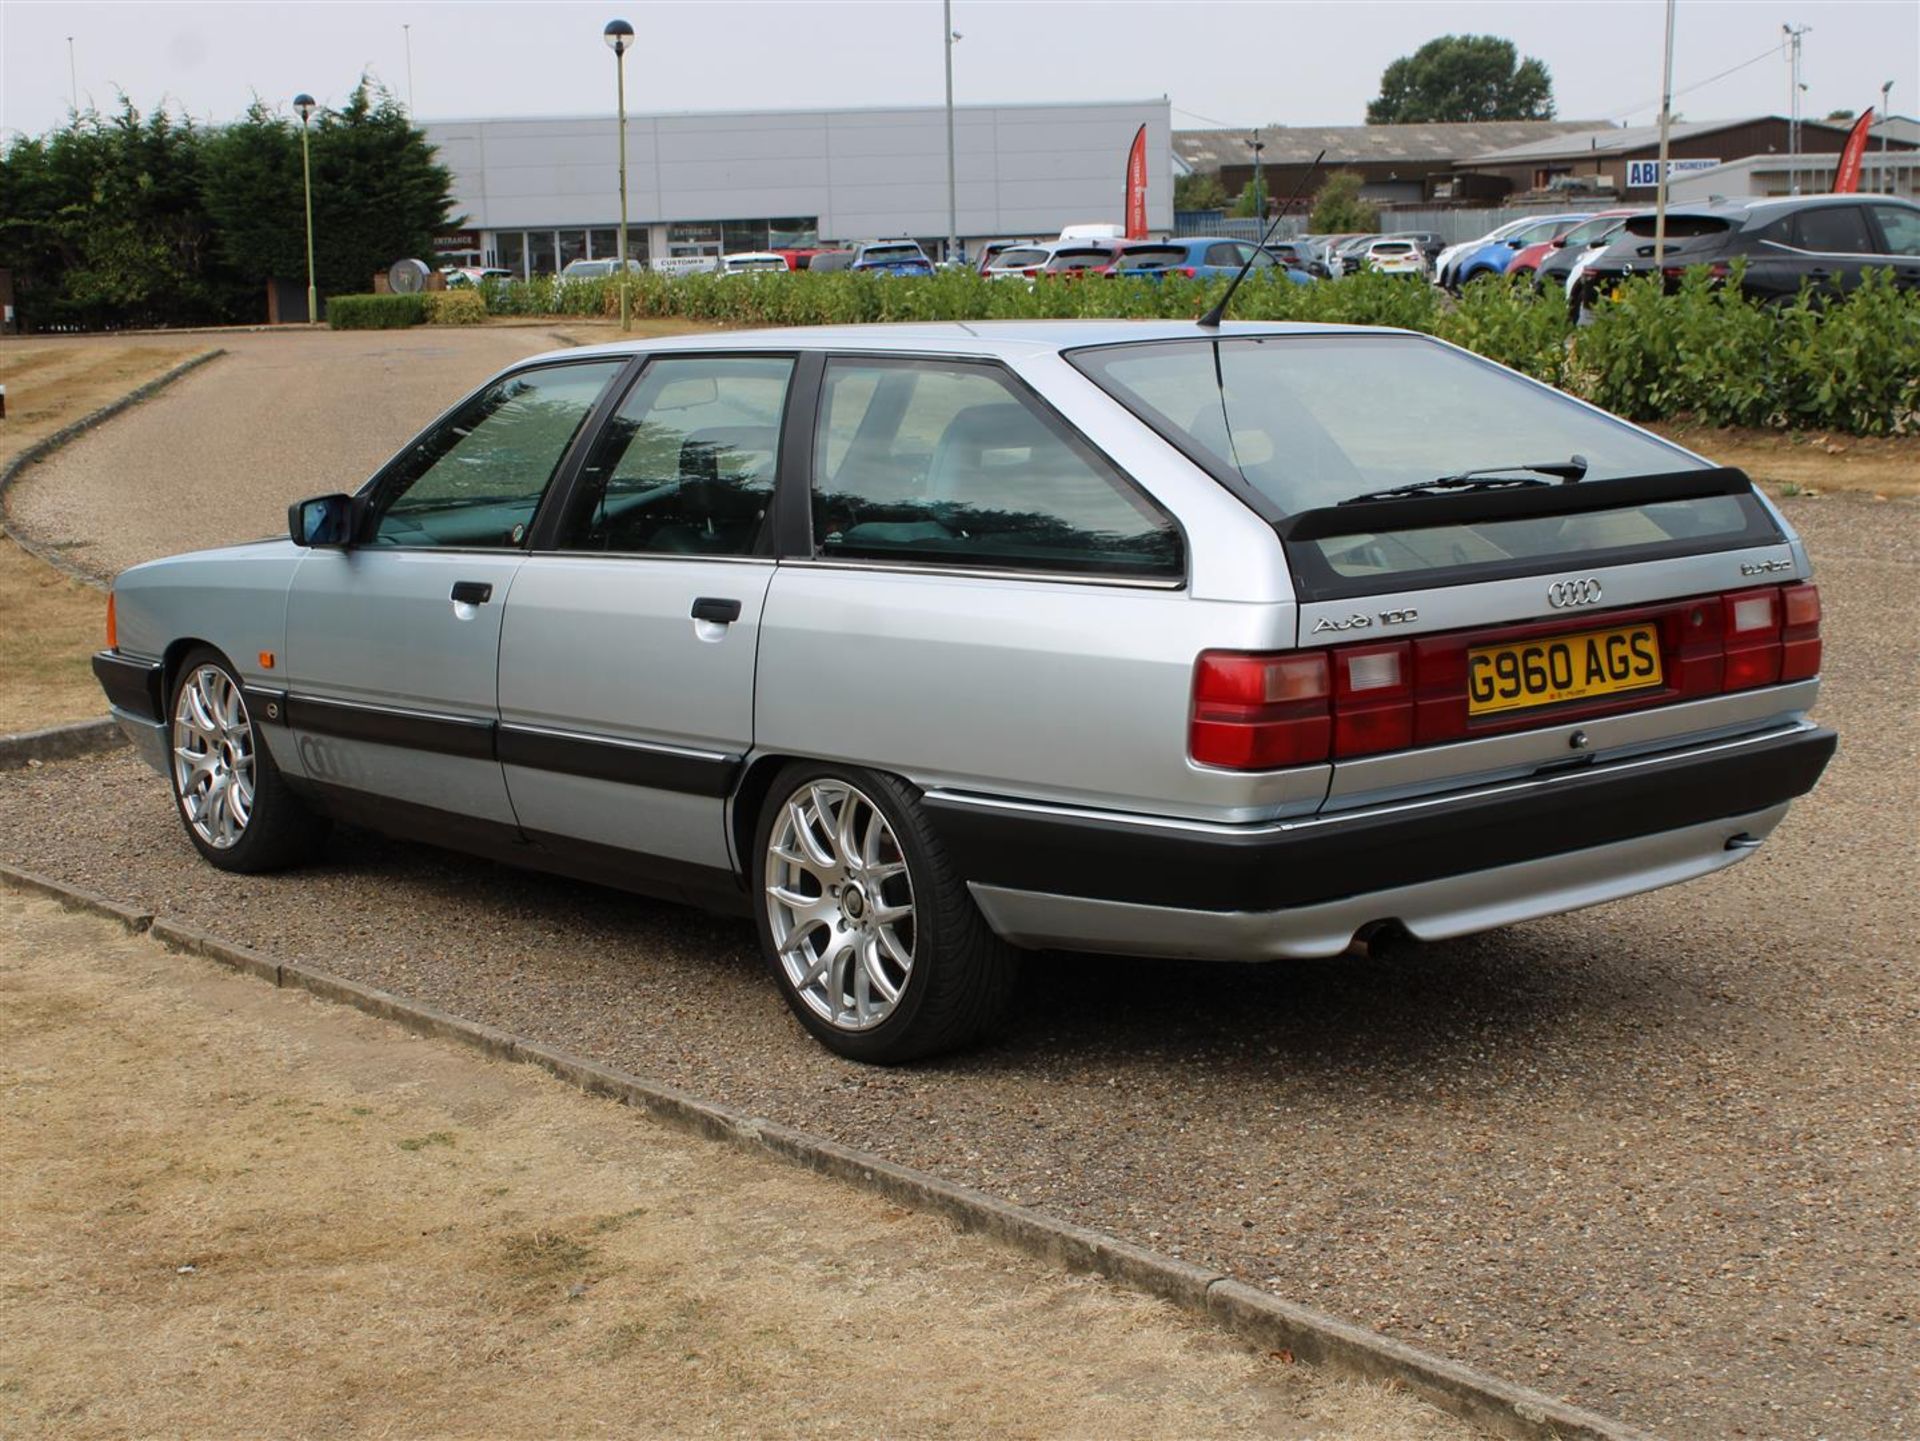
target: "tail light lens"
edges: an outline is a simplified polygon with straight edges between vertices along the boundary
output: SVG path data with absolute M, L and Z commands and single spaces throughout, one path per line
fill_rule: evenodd
M 1236 770 L 1267 770 L 1327 759 L 1332 727 L 1328 655 L 1323 651 L 1273 655 L 1212 651 L 1202 653 L 1196 665 L 1188 751 L 1196 763 Z
M 1197 278 L 1198 274 L 1198 268 L 1191 266 L 1179 267 L 1179 273 L 1186 278 Z
M 1779 679 L 1783 682 L 1810 678 L 1818 674 L 1822 658 L 1822 643 L 1820 637 L 1821 603 L 1818 588 L 1810 583 L 1785 586 L 1780 592 L 1783 606 L 1782 657 Z
M 110 590 L 107 603 L 105 624 L 106 646 L 107 650 L 117 650 L 117 610 L 115 593 Z
M 1431 636 L 1395 643 L 1365 643 L 1297 653 L 1203 652 L 1196 666 L 1188 754 L 1196 763 L 1232 770 L 1266 770 L 1394 751 L 1812 678 L 1822 663 L 1818 588 L 1798 582 L 1596 614 L 1580 626 L 1553 621 Z M 1663 686 L 1537 710 L 1471 719 L 1467 707 L 1468 654 L 1477 646 L 1636 622 L 1651 624 L 1657 631 L 1664 670 Z

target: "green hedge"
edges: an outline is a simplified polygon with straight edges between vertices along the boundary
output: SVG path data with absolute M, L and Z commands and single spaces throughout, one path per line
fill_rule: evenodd
M 484 324 L 489 315 L 485 299 L 475 288 L 441 290 L 424 293 L 426 322 L 435 325 L 461 325 Z
M 1430 333 L 1639 421 L 1689 416 L 1716 425 L 1819 428 L 1874 435 L 1920 431 L 1920 293 L 1901 292 L 1885 271 L 1875 271 L 1845 303 L 1822 305 L 1805 295 L 1786 305 L 1760 305 L 1701 269 L 1690 273 L 1672 296 L 1653 277 L 1637 281 L 1598 308 L 1590 326 L 1573 327 L 1556 295 L 1537 297 L 1527 283 L 1493 276 L 1476 281 L 1456 300 L 1408 278 L 1367 273 L 1298 287 L 1281 279 L 1250 278 L 1234 299 L 1234 318 L 1395 326 Z M 1225 280 L 1089 279 L 1032 285 L 985 281 L 966 271 L 943 271 L 921 280 L 837 272 L 726 276 L 641 274 L 628 283 L 634 315 L 751 327 L 911 321 L 1058 318 L 1197 318 L 1215 301 Z M 556 283 L 553 279 L 489 284 L 483 294 L 489 312 L 504 315 L 615 315 L 618 310 L 618 279 Z
M 332 329 L 384 329 L 405 328 L 422 323 L 427 318 L 427 296 L 423 294 L 369 294 L 330 297 L 325 306 L 328 323 Z

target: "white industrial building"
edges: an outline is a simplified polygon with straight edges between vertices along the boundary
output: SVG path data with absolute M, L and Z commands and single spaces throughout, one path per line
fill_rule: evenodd
M 629 255 L 643 259 L 914 236 L 936 254 L 948 233 L 947 132 L 944 106 L 633 115 L 626 121 Z M 1064 224 L 1122 221 L 1127 153 L 1140 126 L 1147 130 L 1149 228 L 1166 234 L 1173 222 L 1170 105 L 1164 98 L 1140 101 L 955 107 L 954 116 L 957 232 L 970 253 L 982 239 L 1056 235 Z M 571 260 L 616 254 L 619 211 L 618 122 L 609 114 L 559 118 L 422 121 L 422 127 L 451 171 L 464 230 L 443 238 L 443 253 L 525 274 L 551 273 Z

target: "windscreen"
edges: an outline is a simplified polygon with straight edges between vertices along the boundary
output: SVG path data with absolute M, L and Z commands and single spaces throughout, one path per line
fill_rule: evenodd
M 1010 249 L 1002 252 L 994 258 L 991 263 L 994 268 L 1017 268 L 1036 267 L 1045 263 L 1049 257 L 1049 253 L 1046 249 L 1029 247 Z
M 1668 239 L 1695 237 L 1723 233 L 1731 228 L 1729 221 L 1722 217 L 1669 213 L 1666 217 L 1665 234 Z M 1624 227 L 1627 234 L 1640 238 L 1653 239 L 1656 233 L 1657 217 L 1650 213 L 1629 218 Z
M 898 264 L 904 262 L 923 261 L 925 257 L 917 245 L 869 246 L 862 254 L 862 263 Z
M 1491 468 L 1502 478 L 1531 476 L 1522 465 L 1585 459 L 1585 482 L 1711 468 L 1660 439 L 1489 363 L 1425 337 L 1384 334 L 1272 336 L 1146 343 L 1078 350 L 1068 358 L 1090 378 L 1230 488 L 1258 493 L 1265 514 L 1283 516 L 1338 506 L 1387 490 Z M 1777 532 L 1751 495 L 1643 503 L 1587 514 L 1440 525 L 1384 535 L 1343 535 L 1308 543 L 1331 576 L 1437 584 L 1440 574 L 1538 557 L 1753 538 L 1777 538 Z
M 1080 249 L 1064 249 L 1056 251 L 1048 266 L 1052 270 L 1061 271 L 1094 268 L 1111 263 L 1114 252 L 1104 248 L 1084 248 Z
M 1567 232 L 1564 238 L 1568 248 L 1578 248 L 1599 240 L 1618 231 L 1623 223 L 1623 216 L 1602 216 L 1586 221 Z

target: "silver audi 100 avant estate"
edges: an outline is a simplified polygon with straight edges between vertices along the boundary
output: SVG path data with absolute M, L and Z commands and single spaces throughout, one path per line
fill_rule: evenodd
M 289 536 L 141 565 L 120 576 L 98 673 L 121 725 L 170 781 L 189 841 L 216 867 L 259 872 L 309 855 L 330 817 L 651 893 L 751 912 L 773 973 L 800 1021 L 833 1050 L 870 1062 L 921 1057 L 979 1036 L 1013 985 L 1018 951 L 1048 948 L 1244 960 L 1335 955 L 1381 925 L 1441 939 L 1700 877 L 1749 855 L 1822 773 L 1836 738 L 1806 720 L 1818 687 L 1820 605 L 1802 544 L 1746 477 L 1471 354 L 1414 333 L 1301 325 L 1077 322 L 906 326 L 717 334 L 569 351 L 519 363 L 446 412 L 359 489 L 294 504 Z

